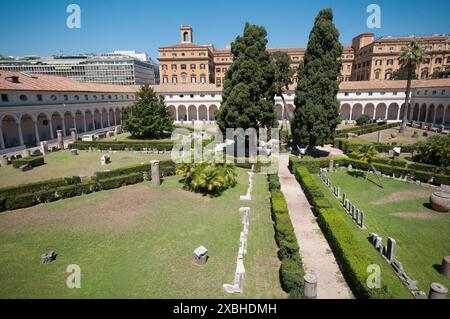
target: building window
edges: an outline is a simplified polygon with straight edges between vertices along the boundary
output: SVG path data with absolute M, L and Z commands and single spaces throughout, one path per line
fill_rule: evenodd
M 216 71 L 218 73 L 222 72 L 221 71 L 221 68 L 217 68 Z
M 450 56 L 448 57 L 447 58 L 447 63 L 450 63 Z
M 219 77 L 216 81 L 216 85 L 219 86 L 221 85 L 221 81 Z
M 187 74 L 186 73 L 182 73 L 181 75 L 182 83 L 186 83 L 187 81 Z
M 429 64 L 430 62 L 430 58 L 425 58 L 423 63 L 425 64 Z
M 74 98 L 77 102 L 79 100 L 79 96 L 77 95 L 75 95 Z
M 206 65 L 204 64 L 200 64 L 200 69 L 206 69 Z
M 394 91 L 393 94 L 395 96 L 397 96 L 398 92 Z
M 385 79 L 388 80 L 392 79 L 392 72 L 391 71 L 387 71 L 385 75 Z
M 163 64 L 165 65 L 162 65 L 162 70 L 167 70 L 167 65 Z
M 436 58 L 435 60 L 435 64 L 442 64 L 442 58 Z
M 349 96 L 349 92 L 344 92 L 345 97 L 346 96 Z
M 64 101 L 68 101 L 68 95 L 65 94 L 63 97 Z
M 172 64 L 171 67 L 172 70 L 177 70 L 177 65 L 176 64 Z
M 6 94 L 1 94 L 1 101 L 4 102 L 8 102 L 9 100 L 8 99 L 8 95 Z
M 206 82 L 206 78 L 203 74 L 201 77 L 200 75 L 200 83 L 205 84 Z
M 196 69 L 196 64 L 191 64 L 190 67 L 191 71 L 192 70 Z
M 101 95 L 101 100 L 104 100 L 105 98 L 105 96 L 103 95 Z
M 389 59 L 388 58 L 387 63 L 388 66 L 393 65 L 394 62 L 393 59 Z
M 445 95 L 446 91 L 447 90 L 442 90 L 441 93 L 441 95 Z
M 84 95 L 84 100 L 88 100 L 89 99 L 88 95 Z M 117 95 L 116 98 L 117 100 Z
M 42 94 L 37 94 L 37 99 L 38 101 L 42 101 L 43 99 Z M 53 99 L 54 95 L 50 96 L 52 97 L 52 100 L 55 100 Z
M 382 60 L 376 60 L 375 65 L 377 66 L 381 66 L 382 64 Z
M 196 83 L 196 76 L 191 76 L 191 83 Z
M 168 83 L 168 78 L 169 77 L 165 76 L 163 78 L 163 83 L 166 84 Z
M 27 102 L 27 96 L 25 95 L 20 95 L 20 97 L 19 97 L 21 101 L 25 102 L 26 100 Z
M 424 79 L 428 78 L 429 74 L 429 69 L 427 68 L 423 68 L 421 72 L 421 78 Z
M 368 92 L 369 97 L 370 96 L 373 96 L 373 92 Z
M 52 101 L 56 101 L 57 99 L 56 95 L 51 95 L 51 99 Z M 38 99 L 40 102 L 42 100 L 42 96 L 39 97 L 41 98 L 40 101 L 38 96 Z
M 173 84 L 177 84 L 177 77 L 175 76 L 172 77 L 172 82 Z
M 181 64 L 181 68 L 182 70 L 186 70 L 186 64 Z
M 194 98 L 194 94 L 190 94 L 190 98 Z

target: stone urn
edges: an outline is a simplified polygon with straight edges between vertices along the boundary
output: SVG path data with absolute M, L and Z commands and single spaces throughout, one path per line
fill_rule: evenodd
M 391 133 L 391 138 L 393 139 L 397 138 L 398 134 L 396 133 Z
M 448 212 L 450 209 L 450 195 L 449 193 L 441 192 L 435 192 L 430 196 L 430 200 L 432 208 L 437 211 L 440 212 Z

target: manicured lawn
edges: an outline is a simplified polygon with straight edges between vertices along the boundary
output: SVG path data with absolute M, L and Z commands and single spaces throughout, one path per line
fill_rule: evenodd
M 75 156 L 71 155 L 69 150 L 59 152 L 51 153 L 45 156 L 45 165 L 33 168 L 32 170 L 26 172 L 22 172 L 9 165 L 5 167 L 0 167 L 0 187 L 20 184 L 33 182 L 60 177 L 77 176 L 91 176 L 94 172 L 99 171 L 116 169 L 122 167 L 136 164 L 147 163 L 153 159 L 170 159 L 170 154 L 147 154 L 131 152 L 114 152 L 110 153 L 111 163 L 104 166 L 100 164 L 100 158 L 104 153 L 96 152 L 78 151 L 79 155 Z
M 155 141 L 154 137 L 152 140 L 151 138 L 147 139 L 140 139 L 132 137 L 130 133 L 126 132 L 121 134 L 120 134 L 115 137 L 116 141 L 121 141 L 138 142 L 151 141 Z M 114 137 L 108 137 L 106 138 L 102 139 L 98 142 L 114 141 Z M 170 133 L 167 138 L 162 139 L 158 139 L 158 141 L 170 141 Z
M 183 190 L 177 176 L 166 179 L 159 189 L 148 182 L 109 191 L 105 191 L 15 211 L 0 213 L 0 298 L 195 298 L 243 297 L 248 298 L 286 298 L 279 285 L 278 271 L 279 265 L 269 207 L 269 194 L 265 175 L 256 176 L 253 202 L 245 203 L 239 201 L 239 196 L 245 193 L 247 186 L 247 172 L 239 169 L 239 184 L 218 198 L 210 198 Z M 251 212 L 248 253 L 244 263 L 246 268 L 245 291 L 242 295 L 225 296 L 221 284 L 233 282 L 242 223 L 242 217 L 238 210 L 242 206 L 252 207 Z M 70 263 L 81 266 L 81 289 L 67 289 L 66 284 L 66 268 Z M 193 250 L 201 244 L 208 248 L 210 257 L 206 265 L 200 266 L 193 263 Z M 59 256 L 53 263 L 44 265 L 40 261 L 40 254 L 49 250 L 55 250 Z
M 334 185 L 339 187 L 365 214 L 365 224 L 368 229 L 363 232 L 366 236 L 373 232 L 383 237 L 384 245 L 387 241 L 387 237 L 393 237 L 397 242 L 397 258 L 403 265 L 407 273 L 413 280 L 417 280 L 419 288 L 428 293 L 431 282 L 439 282 L 449 287 L 450 281 L 439 273 L 436 268 L 442 261 L 443 256 L 449 255 L 450 249 L 450 214 L 446 214 L 434 212 L 429 206 L 429 196 L 433 191 L 432 189 L 389 179 L 383 178 L 384 189 L 377 186 L 375 176 L 370 175 L 368 181 L 363 177 L 350 176 L 345 170 L 328 174 Z

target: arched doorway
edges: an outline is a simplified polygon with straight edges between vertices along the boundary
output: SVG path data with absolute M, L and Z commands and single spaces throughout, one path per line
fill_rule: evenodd
M 376 108 L 375 119 L 378 120 L 385 120 L 386 118 L 386 112 L 387 108 L 386 104 L 382 103 L 380 104 L 378 104 Z
M 84 127 L 84 121 L 83 114 L 79 109 L 75 114 L 76 128 L 78 133 L 85 132 Z
M 396 121 L 398 118 L 399 106 L 397 103 L 393 103 L 389 105 L 388 112 L 387 120 L 392 121 Z
M 176 110 L 175 106 L 171 105 L 170 104 L 167 108 L 167 110 L 171 116 L 174 122 L 178 121 L 177 120 L 177 117 Z
M 102 115 L 101 117 L 103 121 L 103 126 L 104 128 L 109 127 L 108 118 L 109 120 L 109 114 L 107 110 L 106 109 L 102 109 Z
M 54 112 L 52 115 L 51 122 L 52 120 L 53 136 L 56 137 L 57 137 L 57 131 L 60 130 L 62 131 L 63 129 L 63 123 L 61 114 L 57 112 Z M 64 135 L 64 132 L 63 133 Z
M 417 121 L 419 120 L 419 116 L 420 108 L 418 103 L 415 104 L 413 109 L 412 120 Z
M 39 140 L 42 141 L 46 141 L 51 139 L 50 122 L 46 114 L 44 113 L 40 113 L 37 118 L 37 123 L 39 136 Z
M 194 105 L 190 105 L 188 108 L 188 121 L 192 121 L 192 120 L 196 121 L 197 119 L 197 110 L 195 106 Z
M 24 144 L 28 147 L 32 147 L 37 146 L 37 141 L 33 117 L 29 114 L 23 114 L 21 118 L 20 122 L 22 133 Z
M 366 104 L 364 108 L 364 115 L 368 115 L 371 120 L 374 120 L 374 114 L 375 108 L 374 104 L 370 103 L 368 104 Z
M 355 121 L 363 114 L 362 105 L 358 103 L 353 106 L 352 112 L 352 116 L 351 120 Z
M 184 122 L 182 121 L 187 121 L 187 114 L 186 107 L 184 105 L 180 105 L 179 107 L 178 105 L 178 117 L 179 121 Z
M 435 106 L 432 104 L 431 104 L 428 109 L 428 112 L 426 122 L 429 123 L 433 123 L 433 119 L 435 114 Z
M 343 120 L 350 120 L 350 118 L 351 106 L 348 104 L 342 104 L 340 110 L 341 116 Z
M 207 109 L 205 105 L 200 105 L 198 109 L 199 119 L 201 121 L 206 121 L 208 120 L 207 113 Z
M 101 118 L 100 111 L 97 109 L 95 109 L 93 117 L 94 119 L 94 130 L 102 129 L 101 128 Z
M 20 146 L 20 139 L 18 127 L 18 123 L 19 123 L 16 117 L 11 115 L 6 115 L 2 117 L 1 123 L 2 133 L 5 146 L 5 148 L 8 148 Z
M 218 107 L 215 105 L 210 105 L 209 108 L 209 121 L 216 121 L 216 114 L 218 110 Z
M 86 110 L 85 113 L 86 124 L 86 128 L 87 132 L 95 130 L 94 129 L 94 120 L 93 115 L 91 111 L 92 110 Z
M 421 109 L 420 107 L 419 119 L 417 119 L 421 122 L 425 122 L 426 112 L 427 105 L 426 104 L 422 104 Z
M 73 116 L 70 112 L 66 112 L 64 115 L 64 119 L 65 127 L 66 130 L 65 135 L 68 136 L 70 135 L 70 131 L 73 127 L 74 129 L 74 123 Z

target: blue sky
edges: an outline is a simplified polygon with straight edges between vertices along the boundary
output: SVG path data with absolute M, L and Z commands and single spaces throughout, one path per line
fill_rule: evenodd
M 214 44 L 216 48 L 221 48 L 233 41 L 237 34 L 241 34 L 245 21 L 262 25 L 268 29 L 269 47 L 306 46 L 310 29 L 319 10 L 326 7 L 334 8 L 335 23 L 341 34 L 341 42 L 350 45 L 352 37 L 360 33 L 370 31 L 378 35 L 396 35 L 450 33 L 450 2 L 446 0 L 430 0 L 426 1 L 410 0 L 373 0 L 369 1 L 357 0 L 226 0 L 160 0 L 156 1 L 148 0 L 19 0 L 9 1 L 1 0 L 0 5 L 0 55 L 29 55 L 74 54 L 90 52 L 101 53 L 122 49 L 129 50 L 133 49 L 148 52 L 152 57 L 156 57 L 158 47 L 178 43 L 180 38 L 178 29 L 181 24 L 189 24 L 194 27 L 194 42 L 202 44 Z M 382 28 L 373 30 L 367 29 L 366 20 L 369 15 L 366 11 L 367 6 L 372 3 L 380 4 L 382 11 Z M 70 29 L 66 27 L 66 8 L 71 2 L 81 6 L 81 29 Z

